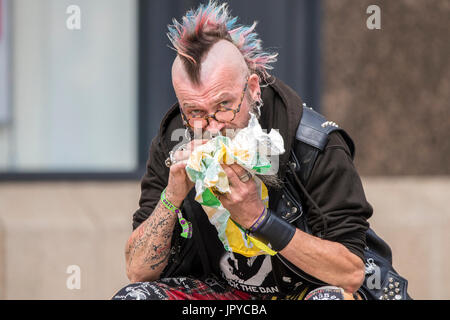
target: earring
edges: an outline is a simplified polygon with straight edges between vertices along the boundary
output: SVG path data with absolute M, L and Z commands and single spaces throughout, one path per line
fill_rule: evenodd
M 189 143 L 192 139 L 191 134 L 188 128 L 186 126 L 185 133 L 185 137 Z
M 261 98 L 259 98 L 261 99 L 255 102 L 255 106 L 254 108 L 256 111 L 258 119 L 261 115 L 261 107 L 263 106 L 263 102 Z

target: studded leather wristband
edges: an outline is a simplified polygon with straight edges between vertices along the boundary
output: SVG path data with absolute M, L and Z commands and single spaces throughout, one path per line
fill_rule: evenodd
M 262 240 L 268 241 L 271 245 L 272 249 L 278 252 L 285 248 L 295 234 L 296 229 L 295 227 L 276 215 L 271 209 L 267 209 L 267 216 L 262 223 L 258 226 L 258 230 L 253 233 L 254 236 Z

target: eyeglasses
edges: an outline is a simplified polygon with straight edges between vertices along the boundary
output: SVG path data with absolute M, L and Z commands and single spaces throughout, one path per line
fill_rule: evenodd
M 248 84 L 248 78 L 247 76 L 245 86 L 242 93 L 238 107 L 236 109 L 228 107 L 220 107 L 214 114 L 210 114 L 203 116 L 195 116 L 187 117 L 180 108 L 183 120 L 189 127 L 194 128 L 194 127 L 199 128 L 206 128 L 209 124 L 210 117 L 218 122 L 224 123 L 233 121 L 235 119 L 236 115 L 240 110 L 247 88 Z

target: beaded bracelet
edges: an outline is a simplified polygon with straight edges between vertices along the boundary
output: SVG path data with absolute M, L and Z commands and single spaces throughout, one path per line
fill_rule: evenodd
M 168 210 L 177 214 L 179 222 L 182 228 L 181 236 L 185 238 L 191 238 L 192 236 L 192 223 L 183 218 L 182 214 L 180 209 L 173 205 L 166 197 L 165 193 L 166 189 L 165 188 L 161 194 L 161 201 L 165 206 Z
M 263 211 L 259 217 L 255 222 L 248 230 L 252 233 L 256 232 L 261 225 L 264 221 L 267 216 L 267 211 L 265 206 L 263 210 Z

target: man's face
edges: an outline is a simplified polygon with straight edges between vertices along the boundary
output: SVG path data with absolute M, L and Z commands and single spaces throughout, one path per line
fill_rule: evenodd
M 260 91 L 259 84 L 259 77 L 255 74 L 248 76 L 248 69 L 241 54 L 232 48 L 233 45 L 226 41 L 222 41 L 214 45 L 203 62 L 200 74 L 200 84 L 195 84 L 191 82 L 180 59 L 176 58 L 172 71 L 172 76 L 174 88 L 177 97 L 182 111 L 187 118 L 198 117 L 202 117 L 208 115 L 213 115 L 216 111 L 224 108 L 237 110 L 240 104 L 240 111 L 236 113 L 234 119 L 230 122 L 221 122 L 209 116 L 209 122 L 201 129 L 216 136 L 219 132 L 223 135 L 232 134 L 238 130 L 247 126 L 250 117 L 251 103 L 257 96 Z M 242 95 L 245 88 L 247 83 L 245 95 L 242 100 Z
M 227 130 L 230 133 L 247 126 L 249 118 L 249 112 L 251 104 L 251 100 L 246 92 L 248 87 L 247 82 L 247 77 L 243 75 L 237 78 L 231 77 L 225 74 L 221 78 L 214 81 L 204 82 L 201 87 L 193 88 L 188 85 L 178 88 L 179 100 L 182 111 L 187 119 L 194 119 L 196 128 L 199 127 L 212 134 L 220 133 L 225 136 Z M 208 117 L 208 121 L 200 120 L 203 116 L 213 115 L 219 110 L 230 110 L 234 110 L 235 114 L 233 121 L 220 121 L 220 118 L 216 113 L 217 119 L 213 117 Z M 231 114 L 231 111 L 226 111 Z

